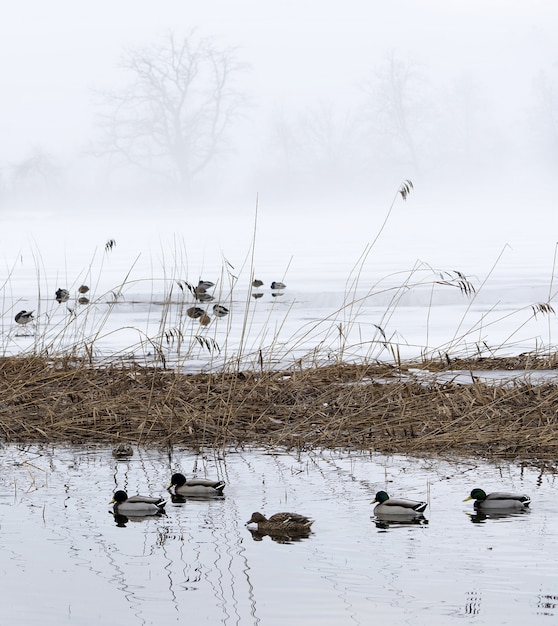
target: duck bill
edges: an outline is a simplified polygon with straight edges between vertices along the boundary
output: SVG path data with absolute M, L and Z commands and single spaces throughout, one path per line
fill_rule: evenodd
M 473 497 L 471 496 L 469 496 L 462 501 L 464 502 L 468 501 L 473 500 Z

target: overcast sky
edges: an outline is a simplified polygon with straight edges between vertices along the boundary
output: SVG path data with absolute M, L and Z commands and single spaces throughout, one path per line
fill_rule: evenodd
M 37 148 L 65 157 L 84 148 L 96 130 L 92 90 L 117 87 L 124 77 L 117 66 L 125 50 L 159 41 L 170 29 L 180 36 L 195 28 L 200 35 L 210 37 L 224 47 L 237 47 L 238 58 L 250 64 L 250 70 L 243 78 L 252 101 L 260 112 L 285 107 L 292 111 L 319 102 L 348 107 L 362 95 L 362 85 L 390 51 L 426 70 L 428 76 L 450 81 L 471 73 L 483 90 L 484 106 L 512 128 L 532 104 L 532 84 L 541 69 L 557 75 L 558 49 L 554 30 L 558 22 L 558 6 L 554 0 L 422 0 L 393 0 L 389 2 L 373 0 L 316 1 L 288 0 L 273 3 L 262 0 L 161 0 L 156 3 L 143 0 L 94 1 L 56 0 L 23 0 L 19 2 L 2 1 L 0 40 L 2 71 L 2 97 L 0 123 L 0 168 L 18 161 Z
M 178 33 L 195 28 L 204 35 L 215 37 L 224 45 L 239 46 L 240 56 L 252 64 L 251 83 L 261 99 L 295 101 L 318 97 L 339 98 L 350 97 L 368 70 L 393 49 L 443 72 L 472 68 L 494 80 L 494 89 L 512 89 L 514 77 L 521 78 L 557 61 L 554 29 L 558 23 L 558 5 L 552 0 L 458 0 L 402 1 L 381 2 L 374 0 L 317 1 L 285 0 L 273 3 L 260 0 L 159 1 L 131 0 L 80 2 L 73 0 L 4 2 L 0 24 L 2 74 L 1 159 L 17 157 L 30 145 L 56 141 L 60 147 L 81 142 L 91 129 L 91 89 L 114 84 L 116 66 L 124 49 L 154 41 L 171 28 Z

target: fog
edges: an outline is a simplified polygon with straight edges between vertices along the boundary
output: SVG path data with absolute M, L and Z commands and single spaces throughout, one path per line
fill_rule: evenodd
M 203 3 L 165 0 L 156 4 L 140 1 L 80 3 L 63 0 L 53 4 L 33 0 L 9 5 L 0 22 L 3 89 L 0 158 L 0 199 L 2 210 L 102 211 L 115 207 L 178 207 L 210 206 L 217 210 L 253 210 L 256 194 L 261 204 L 284 211 L 330 207 L 385 209 L 402 180 L 412 179 L 420 201 L 467 211 L 489 205 L 505 219 L 510 210 L 522 211 L 525 203 L 546 204 L 550 201 L 549 182 L 558 162 L 558 68 L 554 28 L 558 12 L 554 1 L 479 1 L 379 2 L 367 0 L 263 3 L 250 0 Z M 226 89 L 238 97 L 237 106 L 205 167 L 178 182 L 171 162 L 147 147 L 148 138 L 142 135 L 144 153 L 131 155 L 131 142 L 119 155 L 107 149 L 106 113 L 115 108 L 115 95 L 130 89 L 137 77 L 121 66 L 125 57 L 163 44 L 171 35 L 176 42 L 205 40 L 239 66 Z M 134 117 L 140 101 L 129 101 L 123 116 Z M 197 87 L 204 89 L 201 72 Z

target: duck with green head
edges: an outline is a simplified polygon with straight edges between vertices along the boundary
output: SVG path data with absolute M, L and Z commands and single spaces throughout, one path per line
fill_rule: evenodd
M 223 496 L 223 491 L 226 485 L 225 481 L 198 478 L 188 479 L 181 473 L 176 473 L 171 476 L 171 481 L 167 489 L 170 490 L 174 487 L 174 493 L 176 496 L 189 497 L 208 497 Z
M 427 506 L 427 502 L 418 501 L 402 498 L 390 498 L 388 494 L 384 491 L 378 491 L 372 503 L 377 503 L 373 513 L 377 516 L 384 516 L 405 517 L 410 518 L 421 517 Z
M 125 491 L 121 490 L 117 490 L 114 494 L 110 504 L 114 504 L 113 511 L 115 515 L 128 516 L 139 516 L 158 515 L 164 512 L 166 501 L 159 497 L 153 497 L 137 495 L 129 497 Z
M 487 495 L 483 489 L 475 488 L 464 501 L 474 500 L 474 509 L 484 511 L 497 511 L 514 510 L 518 511 L 527 509 L 531 501 L 530 497 L 524 494 L 520 494 L 504 492 L 494 492 Z

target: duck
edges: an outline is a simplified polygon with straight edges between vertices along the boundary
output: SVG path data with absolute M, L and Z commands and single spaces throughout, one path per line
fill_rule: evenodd
M 283 512 L 277 513 L 267 518 L 260 512 L 254 512 L 251 517 L 246 523 L 246 525 L 253 524 L 257 525 L 257 528 L 260 533 L 273 534 L 284 534 L 300 532 L 304 533 L 308 532 L 314 521 L 306 516 L 297 513 Z
M 388 494 L 384 491 L 380 491 L 376 493 L 375 498 L 371 503 L 377 503 L 373 513 L 377 516 L 386 516 L 417 517 L 422 515 L 427 506 L 427 502 L 418 501 L 402 498 L 390 498 Z
M 524 494 L 520 494 L 504 492 L 495 492 L 488 494 L 482 489 L 476 488 L 470 492 L 470 495 L 463 501 L 475 500 L 474 509 L 482 511 L 524 510 L 528 508 L 531 501 L 530 497 Z
M 197 307 L 194 306 L 187 309 L 186 312 L 187 316 L 193 319 L 197 319 L 203 316 L 205 313 L 204 309 Z
M 211 320 L 211 318 L 204 312 L 199 318 L 199 324 L 203 326 L 206 326 L 210 324 Z
M 33 311 L 29 311 L 23 310 L 16 314 L 15 318 L 15 322 L 22 325 L 26 325 L 34 319 L 33 315 Z
M 281 290 L 286 288 L 286 286 L 284 283 L 276 281 L 273 281 L 270 286 L 272 290 Z
M 195 295 L 196 299 L 201 302 L 210 302 L 214 300 L 214 296 L 203 291 L 204 292 L 196 292 Z
M 214 283 L 210 281 L 199 280 L 197 287 L 198 290 L 202 291 L 209 289 L 214 286 Z
M 120 443 L 113 447 L 112 452 L 113 456 L 119 459 L 124 459 L 133 456 L 133 447 L 128 443 Z
M 220 318 L 224 317 L 229 313 L 229 309 L 221 305 L 217 304 L 216 303 L 213 307 L 213 312 L 216 317 Z
M 55 298 L 58 303 L 66 302 L 70 299 L 70 294 L 68 290 L 66 289 L 59 288 L 55 293 Z
M 78 293 L 83 294 L 87 293 L 90 289 L 88 285 L 83 284 L 78 287 Z
M 223 496 L 223 491 L 226 485 L 225 481 L 197 478 L 187 480 L 183 474 L 179 473 L 174 473 L 171 477 L 171 481 L 167 489 L 170 490 L 174 485 L 174 494 L 178 496 L 204 497 Z
M 114 494 L 110 504 L 114 504 L 113 509 L 114 515 L 131 516 L 139 516 L 158 515 L 164 513 L 164 509 L 166 502 L 162 497 L 152 497 L 137 495 L 129 497 L 125 491 L 121 490 L 117 490 Z
M 254 288 L 258 288 L 263 286 L 264 282 L 258 279 L 254 279 L 252 283 L 252 285 Z

